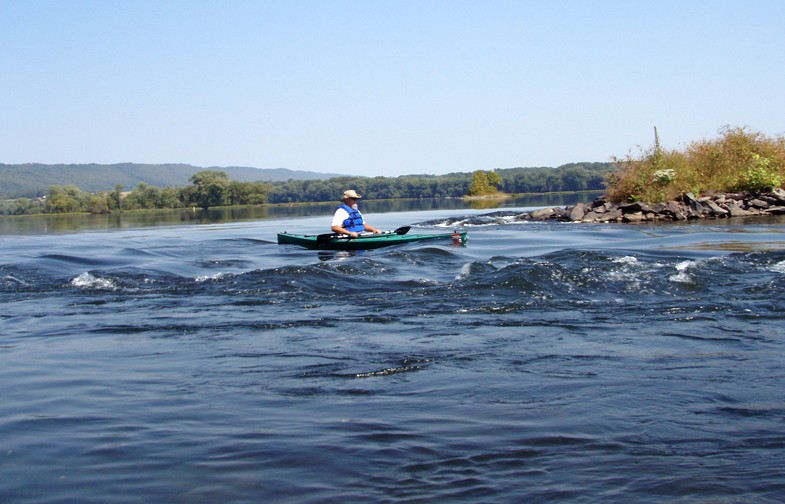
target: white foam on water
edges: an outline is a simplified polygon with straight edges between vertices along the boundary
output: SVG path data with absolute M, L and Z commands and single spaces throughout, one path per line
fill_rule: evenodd
M 633 256 L 626 256 L 622 257 L 613 259 L 613 262 L 617 263 L 628 264 L 636 264 L 639 262 L 637 258 Z
M 197 283 L 201 283 L 210 281 L 219 280 L 226 276 L 226 273 L 221 272 L 212 275 L 208 275 L 200 276 L 196 277 L 195 280 Z
M 114 290 L 118 288 L 111 280 L 103 278 L 97 277 L 88 272 L 84 272 L 70 281 L 71 285 L 75 287 L 84 288 L 92 288 Z
M 695 261 L 686 260 L 679 263 L 675 265 L 677 273 L 669 277 L 670 281 L 678 283 L 686 283 L 690 284 L 695 282 L 692 277 L 687 270 L 698 262 Z
M 29 285 L 28 283 L 22 280 L 17 278 L 10 275 L 7 275 L 1 278 L 2 282 L 6 285 L 16 284 L 23 285 Z
M 618 269 L 614 269 L 606 274 L 606 278 L 611 281 L 627 283 L 635 288 L 640 288 L 650 280 L 650 275 L 661 269 L 663 265 L 659 263 L 646 263 L 633 256 L 625 256 L 612 259 L 612 263 L 620 265 Z
M 455 280 L 460 280 L 468 278 L 470 276 L 472 267 L 472 263 L 465 263 L 461 268 L 459 273 L 458 274 L 455 278 Z

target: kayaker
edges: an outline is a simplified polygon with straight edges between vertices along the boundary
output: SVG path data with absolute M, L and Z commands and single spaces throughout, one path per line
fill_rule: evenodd
M 333 217 L 331 228 L 334 233 L 339 234 L 349 235 L 356 238 L 360 232 L 366 231 L 374 233 L 381 233 L 381 231 L 366 223 L 358 208 L 357 201 L 362 197 L 354 190 L 346 190 L 341 197 L 342 204 L 338 206 Z

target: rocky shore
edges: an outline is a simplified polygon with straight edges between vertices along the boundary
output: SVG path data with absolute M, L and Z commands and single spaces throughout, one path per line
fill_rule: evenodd
M 590 203 L 581 203 L 563 208 L 557 207 L 541 209 L 516 216 L 520 220 L 544 221 L 551 220 L 590 223 L 622 222 L 627 223 L 657 221 L 681 221 L 691 219 L 703 219 L 785 214 L 785 190 L 779 188 L 767 193 L 718 193 L 708 196 L 697 197 L 690 193 L 686 193 L 675 200 L 651 205 L 637 202 L 633 203 L 615 204 L 603 198 L 599 198 Z

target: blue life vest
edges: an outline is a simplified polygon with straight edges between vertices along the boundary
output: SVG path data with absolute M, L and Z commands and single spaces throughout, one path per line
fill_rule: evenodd
M 343 204 L 337 207 L 343 209 L 349 213 L 349 217 L 342 222 L 342 227 L 348 231 L 353 232 L 361 232 L 365 230 L 363 222 L 363 217 L 359 210 L 352 208 L 345 204 Z

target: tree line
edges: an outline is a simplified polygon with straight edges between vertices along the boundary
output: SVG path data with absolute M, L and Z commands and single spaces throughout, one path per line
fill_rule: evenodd
M 287 182 L 273 184 L 269 197 L 269 203 L 321 202 L 337 200 L 346 188 L 356 189 L 365 199 L 387 199 L 410 198 L 418 199 L 439 198 L 456 198 L 477 194 L 488 194 L 490 187 L 507 194 L 587 191 L 604 189 L 605 176 L 614 170 L 613 163 L 573 163 L 555 168 L 515 168 L 484 171 L 480 170 L 470 173 L 455 173 L 443 175 L 409 175 L 397 177 L 337 177 L 326 180 L 291 180 Z M 478 178 L 478 171 L 483 175 Z
M 142 182 L 133 190 L 125 192 L 121 184 L 117 184 L 112 192 L 92 193 L 81 190 L 73 184 L 62 186 L 52 185 L 44 198 L 23 198 L 0 202 L 0 215 L 48 214 L 63 213 L 82 213 L 103 214 L 121 211 L 188 208 L 195 207 L 207 208 L 221 206 L 246 205 L 257 205 L 267 203 L 271 185 L 267 182 L 243 182 L 231 180 L 225 172 L 214 170 L 203 170 L 193 175 L 190 180 L 192 184 L 184 187 L 169 187 L 161 188 Z
M 225 172 L 218 170 L 204 170 L 192 175 L 189 186 L 160 188 L 143 182 L 127 193 L 119 183 L 112 191 L 97 193 L 86 192 L 71 184 L 63 186 L 52 185 L 44 198 L 23 198 L 0 202 L 0 215 L 46 214 L 83 212 L 97 214 L 134 210 L 226 206 L 336 201 L 347 188 L 355 189 L 367 199 L 394 199 L 403 198 L 424 199 L 457 198 L 467 195 L 487 194 L 498 191 L 511 194 L 571 191 L 602 190 L 606 174 L 613 170 L 611 163 L 575 163 L 555 168 L 515 168 L 440 175 L 409 175 L 397 177 L 335 177 L 325 180 L 291 180 L 284 182 L 243 182 L 231 180 Z

